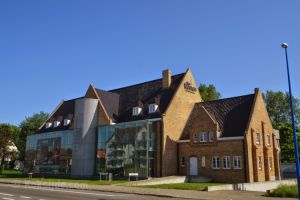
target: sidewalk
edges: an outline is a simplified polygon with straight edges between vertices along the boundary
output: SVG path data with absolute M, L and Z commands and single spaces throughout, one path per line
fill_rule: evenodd
M 122 193 L 126 193 L 142 195 L 147 195 L 165 197 L 172 197 L 184 199 L 189 199 L 212 200 L 270 200 L 274 199 L 279 200 L 291 200 L 291 198 L 277 198 L 263 197 L 264 193 L 258 192 L 236 191 L 223 191 L 209 192 L 199 191 L 185 190 L 163 189 L 158 189 L 135 187 L 131 187 L 119 185 L 93 185 L 72 183 L 58 182 L 47 182 L 23 180 L 5 180 L 0 178 L 0 183 L 17 184 L 30 186 L 49 187 L 56 188 L 75 189 L 88 190 L 101 191 Z

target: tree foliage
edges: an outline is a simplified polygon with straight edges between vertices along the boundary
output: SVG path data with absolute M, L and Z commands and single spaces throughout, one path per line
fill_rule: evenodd
M 216 100 L 220 98 L 221 96 L 222 95 L 218 92 L 213 84 L 209 84 L 208 86 L 204 84 L 200 84 L 199 88 L 198 89 L 203 100 L 206 101 Z
M 276 92 L 272 91 L 267 91 L 265 95 L 264 93 L 264 98 L 266 103 L 268 112 L 272 121 L 274 126 L 275 125 L 280 123 L 284 123 L 286 124 L 291 122 L 291 111 L 290 106 L 289 93 L 284 93 L 280 91 Z M 294 97 L 293 98 L 294 109 L 297 125 L 299 125 L 300 121 L 300 100 Z
M 17 144 L 18 150 L 19 148 L 20 155 L 19 159 L 24 162 L 25 158 L 26 142 L 27 136 L 31 135 L 37 131 L 44 121 L 48 118 L 48 114 L 44 112 L 38 112 L 40 113 L 36 113 L 29 117 L 25 117 L 27 118 L 25 120 L 21 122 L 20 127 L 20 134 L 19 141 Z
M 278 123 L 277 125 L 276 123 L 276 128 L 279 130 L 280 134 L 280 138 L 281 156 L 281 160 L 284 162 L 289 162 L 287 163 L 295 162 L 293 136 L 292 124 L 290 123 L 285 123 L 287 124 L 282 123 Z
M 6 156 L 7 157 L 9 153 L 9 146 L 11 146 L 15 144 L 13 143 L 14 137 L 14 131 L 11 125 L 7 124 L 0 124 L 0 156 L 1 160 L 0 169 L 0 173 L 2 173 L 3 168 L 4 164 L 4 160 Z
M 290 106 L 289 93 L 285 93 L 280 91 L 276 92 L 272 91 L 267 91 L 264 95 L 264 97 L 269 115 L 271 119 L 274 128 L 279 130 L 280 136 L 281 158 L 281 162 L 295 162 L 294 152 L 293 135 L 293 131 L 291 121 L 291 111 Z M 296 121 L 296 126 L 299 126 L 300 122 L 300 100 L 294 97 L 293 98 L 294 109 Z M 299 127 L 297 131 L 299 133 Z

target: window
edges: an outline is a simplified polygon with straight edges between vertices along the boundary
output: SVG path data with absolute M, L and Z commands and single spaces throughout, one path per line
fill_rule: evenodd
M 186 166 L 185 165 L 185 161 L 186 163 L 185 157 L 181 157 L 181 162 L 180 162 L 182 167 Z
M 61 145 L 61 138 L 59 137 L 55 138 L 43 139 L 38 139 L 37 142 L 37 157 L 36 164 L 41 165 L 60 164 Z
M 207 133 L 205 132 L 201 132 L 200 135 L 200 142 L 207 142 Z
M 260 134 L 258 133 L 256 133 L 256 144 L 260 144 Z
M 205 167 L 205 156 L 202 156 L 201 159 L 201 167 Z
M 271 140 L 270 135 L 267 135 L 267 140 L 266 138 L 267 142 L 267 146 L 270 146 L 271 144 Z
M 273 166 L 272 157 L 269 157 L 269 169 L 272 170 Z
M 210 132 L 208 136 L 209 141 L 212 142 L 215 140 L 215 137 L 213 132 Z
M 261 170 L 262 170 L 262 157 L 260 155 L 258 158 L 258 169 Z
M 151 113 L 155 113 L 157 111 L 158 107 L 158 105 L 156 104 L 149 104 L 148 108 L 148 112 Z
M 71 120 L 69 119 L 64 119 L 64 126 L 66 126 L 70 124 Z
M 198 134 L 196 132 L 194 135 L 194 142 L 198 142 Z
M 212 159 L 212 168 L 215 169 L 220 169 L 220 158 L 218 156 L 214 156 Z
M 53 125 L 52 124 L 51 122 L 47 122 L 45 126 L 45 128 L 49 128 Z
M 60 123 L 62 122 L 58 121 L 54 121 L 54 127 L 56 127 L 60 126 Z
M 223 169 L 230 169 L 230 157 L 228 156 L 224 156 L 223 159 Z
M 241 156 L 234 156 L 233 159 L 233 168 L 236 169 L 241 169 L 242 168 L 241 165 Z
M 139 107 L 133 107 L 132 111 L 132 115 L 135 116 L 139 115 L 141 113 L 142 109 Z

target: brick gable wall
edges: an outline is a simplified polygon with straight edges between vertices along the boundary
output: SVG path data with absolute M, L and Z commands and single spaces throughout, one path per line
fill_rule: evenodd
M 201 98 L 198 89 L 195 93 L 188 91 L 184 88 L 184 83 L 190 82 L 192 86 L 197 88 L 197 84 L 196 84 L 193 76 L 191 70 L 187 70 L 187 71 L 168 107 L 165 114 L 162 117 L 162 127 L 163 131 L 162 140 L 162 170 L 161 172 L 162 176 L 178 175 L 178 159 L 177 157 L 178 153 L 177 145 L 176 141 L 179 139 L 188 119 L 191 112 L 195 103 L 201 101 Z
M 251 117 L 245 137 L 246 141 L 245 150 L 247 154 L 247 182 L 267 181 L 271 180 L 280 179 L 279 166 L 279 161 L 278 154 L 279 150 L 277 147 L 275 135 L 273 133 L 273 129 L 262 95 L 257 89 L 256 91 L 256 95 Z M 256 134 L 259 134 L 259 144 L 256 144 Z M 267 145 L 267 140 L 268 134 L 270 137 L 270 145 Z M 261 159 L 261 170 L 259 167 L 259 156 Z M 270 169 L 270 162 L 269 158 L 271 158 L 271 167 Z

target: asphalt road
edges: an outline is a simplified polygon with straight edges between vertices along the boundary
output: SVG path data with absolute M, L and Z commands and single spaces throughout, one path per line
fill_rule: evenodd
M 96 191 L 76 190 L 49 188 L 29 186 L 14 185 L 6 184 L 0 184 L 0 200 L 86 200 L 84 199 L 93 200 L 154 200 L 152 199 L 159 200 L 175 200 L 175 198 L 170 198 L 141 195 L 127 194 L 123 193 L 101 192 Z

